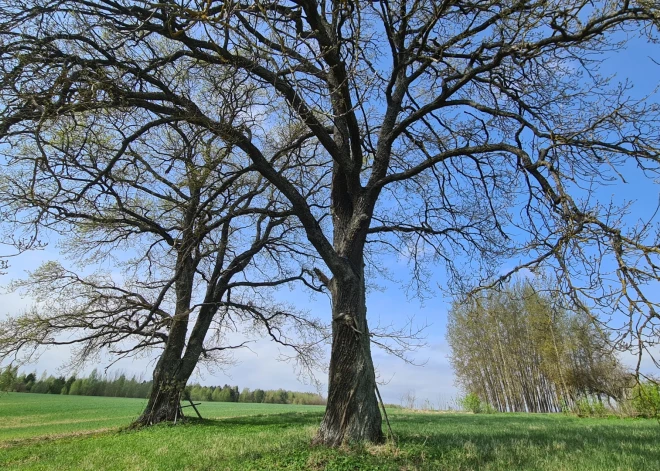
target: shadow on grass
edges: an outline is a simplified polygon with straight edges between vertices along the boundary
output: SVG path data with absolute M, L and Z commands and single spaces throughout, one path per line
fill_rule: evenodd
M 323 412 L 291 412 L 289 413 L 269 414 L 219 418 L 209 419 L 187 418 L 188 423 L 201 426 L 210 427 L 243 426 L 263 426 L 296 427 L 320 424 Z
M 660 447 L 657 442 L 660 437 L 660 426 L 649 421 L 642 421 L 615 419 L 581 419 L 556 415 L 544 415 L 536 414 L 520 415 L 498 414 L 490 416 L 484 415 L 420 415 L 395 416 L 393 426 L 399 438 L 399 446 L 412 448 L 423 447 L 426 451 L 438 456 L 460 449 L 465 450 L 468 443 L 473 450 L 463 454 L 472 457 L 475 463 L 481 465 L 502 460 L 502 456 L 507 456 L 521 468 L 531 469 L 538 465 L 540 459 L 544 459 L 553 454 L 563 456 L 569 461 L 577 461 L 588 455 L 604 463 L 610 460 L 618 461 L 634 469 L 633 462 L 657 463 L 660 470 Z M 613 468 L 605 469 L 620 469 L 612 463 Z
M 402 465 L 413 464 L 415 469 L 435 469 L 435 463 L 444 463 L 448 469 L 478 469 L 484 467 L 493 467 L 497 469 L 554 469 L 555 464 L 566 462 L 566 469 L 582 469 L 585 464 L 594 465 L 596 469 L 648 469 L 649 463 L 660 463 L 660 446 L 656 446 L 660 435 L 660 425 L 646 421 L 577 419 L 569 417 L 544 415 L 516 415 L 498 414 L 489 416 L 436 414 L 397 414 L 390 418 L 397 438 L 398 449 L 397 456 L 367 452 L 360 446 L 338 451 L 338 455 L 349 456 L 364 464 L 392 464 L 392 459 Z M 269 429 L 294 428 L 319 425 L 323 412 L 296 412 L 290 413 L 197 420 L 191 419 L 190 423 L 198 426 L 218 428 L 235 427 L 239 428 L 250 427 Z

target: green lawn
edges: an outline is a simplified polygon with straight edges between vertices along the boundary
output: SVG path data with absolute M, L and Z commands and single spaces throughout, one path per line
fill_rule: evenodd
M 118 429 L 129 424 L 139 416 L 146 404 L 145 399 L 115 398 L 80 396 L 64 396 L 41 394 L 13 393 L 8 394 L 0 393 L 0 443 L 31 438 L 40 438 L 84 433 L 107 429 Z M 203 402 L 198 409 L 205 419 L 213 419 L 296 412 L 323 412 L 323 406 L 307 406 L 264 404 L 250 404 Z M 189 408 L 185 408 L 188 414 L 195 414 Z
M 206 420 L 181 426 L 162 426 L 136 431 L 119 431 L 140 413 L 144 400 L 18 394 L 0 395 L 0 469 L 5 470 L 305 470 L 536 470 L 660 470 L 660 425 L 654 420 L 580 419 L 558 415 L 495 414 L 490 415 L 405 413 L 393 410 L 391 420 L 399 445 L 355 446 L 333 450 L 308 445 L 322 416 L 322 407 L 300 406 L 206 403 L 199 407 Z

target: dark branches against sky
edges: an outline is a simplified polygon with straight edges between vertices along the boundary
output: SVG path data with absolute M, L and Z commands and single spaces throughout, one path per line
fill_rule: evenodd
M 247 338 L 262 334 L 291 350 L 291 355 L 306 372 L 312 370 L 320 358 L 324 327 L 307 314 L 275 301 L 270 294 L 275 287 L 298 283 L 319 291 L 304 276 L 304 265 L 311 256 L 294 218 L 269 183 L 211 134 L 183 123 L 152 121 L 143 113 L 82 113 L 60 117 L 32 134 L 22 134 L 7 153 L 2 175 L 4 212 L 15 231 L 50 231 L 59 234 L 62 251 L 74 259 L 78 270 L 65 269 L 59 262 L 46 262 L 26 279 L 15 282 L 13 287 L 32 297 L 38 304 L 30 311 L 0 324 L 0 356 L 9 357 L 21 351 L 29 356 L 40 347 L 51 345 L 77 345 L 74 362 L 89 361 L 105 350 L 119 359 L 161 349 L 150 402 L 140 422 L 147 424 L 176 418 L 180 393 L 199 362 L 221 366 L 232 359 L 227 353 L 247 345 L 249 341 L 228 342 L 227 335 L 235 331 Z M 87 265 L 112 268 L 105 272 L 87 273 Z

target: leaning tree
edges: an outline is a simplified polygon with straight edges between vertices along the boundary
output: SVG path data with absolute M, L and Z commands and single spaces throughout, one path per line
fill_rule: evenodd
M 382 440 L 367 322 L 365 285 L 371 269 L 378 269 L 378 254 L 390 250 L 411 260 L 413 287 L 423 288 L 428 278 L 424 261 L 441 261 L 448 270 L 448 286 L 455 292 L 469 291 L 526 268 L 545 266 L 555 270 L 559 288 L 585 309 L 587 299 L 605 312 L 620 311 L 628 320 L 619 344 L 640 354 L 657 340 L 657 301 L 644 290 L 646 282 L 658 279 L 658 243 L 651 218 L 634 227 L 626 226 L 628 207 L 602 200 L 598 188 L 623 174 L 639 168 L 640 178 L 658 175 L 657 104 L 632 100 L 628 89 L 597 72 L 608 52 L 635 38 L 652 38 L 658 10 L 650 1 L 504 1 L 332 1 L 106 0 L 92 1 L 42 0 L 3 3 L 0 23 L 3 84 L 0 134 L 19 126 L 32 126 L 81 106 L 93 111 L 135 106 L 153 115 L 199 125 L 236 147 L 287 201 L 328 271 L 318 266 L 315 272 L 331 294 L 333 334 L 327 410 L 315 441 L 333 446 L 349 440 Z M 249 84 L 260 88 L 259 122 L 224 119 L 206 91 L 219 87 L 212 70 L 239 70 Z M 171 77 L 192 63 L 210 73 L 194 75 L 194 87 L 182 88 Z M 310 165 L 298 176 L 282 171 L 279 154 Z M 502 275 L 502 263 L 513 268 Z
M 273 287 L 305 281 L 300 267 L 308 252 L 291 212 L 278 198 L 272 186 L 228 146 L 207 131 L 167 119 L 154 119 L 139 110 L 97 113 L 80 110 L 42 122 L 37 129 L 17 129 L 7 137 L 0 174 L 0 202 L 6 219 L 21 240 L 40 239 L 40 234 L 57 235 L 62 253 L 72 258 L 73 270 L 57 262 L 46 262 L 24 279 L 15 281 L 12 286 L 33 298 L 37 304 L 25 313 L 0 321 L 0 358 L 38 352 L 45 345 L 75 345 L 75 362 L 93 361 L 100 352 L 106 351 L 118 359 L 160 351 L 153 375 L 153 386 L 146 408 L 136 423 L 145 425 L 182 419 L 179 405 L 185 385 L 200 361 L 222 366 L 230 357 L 227 353 L 248 343 L 230 340 L 232 331 L 245 339 L 253 335 L 265 336 L 292 349 L 301 367 L 312 367 L 319 356 L 323 330 L 311 317 L 273 299 L 268 293 Z M 233 105 L 224 106 L 223 113 L 240 113 L 240 94 L 249 93 L 234 82 Z

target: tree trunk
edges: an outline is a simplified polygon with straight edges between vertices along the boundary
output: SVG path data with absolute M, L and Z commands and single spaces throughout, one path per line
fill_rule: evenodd
M 147 406 L 141 416 L 134 424 L 140 426 L 151 425 L 163 422 L 177 422 L 184 419 L 180 407 L 180 401 L 183 396 L 185 387 L 197 364 L 203 348 L 203 343 L 217 309 L 215 306 L 204 306 L 200 311 L 198 318 L 192 331 L 184 355 L 185 335 L 187 330 L 181 325 L 178 330 L 172 329 L 170 339 L 165 348 L 154 371 L 153 380 L 153 386 Z M 179 321 L 182 325 L 184 321 Z
M 334 447 L 353 442 L 364 442 L 381 443 L 384 438 L 381 425 L 382 421 L 375 390 L 376 385 L 374 368 L 371 356 L 369 335 L 366 316 L 366 304 L 364 278 L 360 272 L 358 282 L 340 283 L 334 278 L 331 283 L 331 289 L 333 301 L 333 341 L 329 372 L 329 387 L 326 411 L 319 430 L 313 443 Z
M 180 403 L 188 379 L 183 380 L 178 378 L 176 373 L 170 368 L 167 369 L 155 372 L 153 386 L 147 406 L 141 415 L 133 424 L 135 426 L 147 426 L 165 422 L 171 422 L 175 423 L 184 420 L 181 410 Z
M 181 412 L 180 402 L 186 385 L 198 361 L 199 353 L 191 360 L 184 355 L 187 336 L 194 277 L 195 263 L 191 255 L 192 251 L 186 237 L 179 249 L 177 257 L 175 289 L 176 297 L 176 303 L 175 314 L 172 319 L 167 341 L 159 359 L 153 374 L 153 385 L 146 408 L 138 419 L 134 422 L 132 426 L 148 426 L 163 422 L 176 422 L 183 419 Z M 193 332 L 193 336 L 201 336 L 202 343 L 207 331 L 197 333 Z
M 153 384 L 148 403 L 140 417 L 134 422 L 132 426 L 148 426 L 163 422 L 175 422 L 183 419 L 180 408 L 180 400 L 182 396 L 187 382 L 193 370 L 182 357 L 186 341 L 188 317 L 184 316 L 174 320 L 170 331 L 169 338 L 154 370 L 153 377 Z

